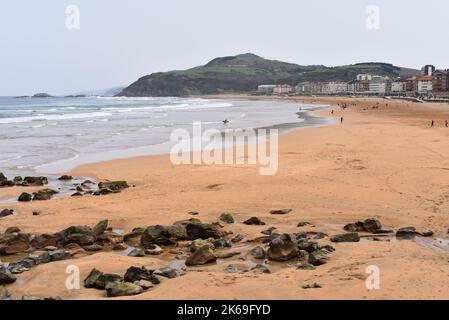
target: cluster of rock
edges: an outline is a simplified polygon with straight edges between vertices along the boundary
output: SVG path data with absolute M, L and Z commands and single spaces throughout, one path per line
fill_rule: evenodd
M 158 270 L 154 270 L 143 267 L 139 267 L 131 266 L 123 276 L 118 274 L 110 273 L 104 273 L 94 268 L 84 280 L 84 286 L 87 288 L 93 288 L 101 290 L 106 290 L 107 297 L 131 296 L 140 294 L 147 290 L 148 290 L 161 283 L 161 276 L 170 279 L 183 275 L 184 273 L 171 268 L 163 268 Z
M 44 298 L 27 295 L 23 295 L 21 299 L 22 300 L 30 301 L 47 300 L 62 300 L 60 296 L 44 297 Z M 10 300 L 14 300 L 12 296 L 5 287 L 0 285 L 0 301 Z
M 21 176 L 17 176 L 10 180 L 2 173 L 0 173 L 0 187 L 4 187 L 25 186 L 43 186 L 49 183 L 47 178 L 42 176 L 36 177 L 28 177 L 22 178 Z

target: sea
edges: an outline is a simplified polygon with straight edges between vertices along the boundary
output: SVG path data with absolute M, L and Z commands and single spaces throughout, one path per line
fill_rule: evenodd
M 169 138 L 174 129 L 182 128 L 192 132 L 193 122 L 200 121 L 203 130 L 212 129 L 224 130 L 233 129 L 279 128 L 281 132 L 309 126 L 325 125 L 329 120 L 311 117 L 308 112 L 326 106 L 320 106 L 269 100 L 240 100 L 166 97 L 161 98 L 89 97 L 19 98 L 13 97 L 0 97 L 0 172 L 10 175 L 45 174 L 53 174 L 64 173 L 82 164 L 147 155 L 167 154 L 174 143 Z

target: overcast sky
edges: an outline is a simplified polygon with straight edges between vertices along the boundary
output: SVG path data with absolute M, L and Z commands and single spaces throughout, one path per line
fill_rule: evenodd
M 308 0 L 166 0 L 162 1 L 144 0 L 23 0 L 5 1 L 0 1 L 0 95 L 23 95 L 38 92 L 61 94 L 130 84 L 139 77 L 153 72 L 181 69 L 203 64 L 215 57 L 251 52 L 267 58 L 303 64 L 321 64 L 332 66 L 368 61 L 388 62 L 407 67 L 420 68 L 426 64 L 434 64 L 439 68 L 449 68 L 448 16 L 449 4 L 448 0 L 428 0 L 424 1 L 406 0 L 338 0 Z M 77 5 L 80 11 L 80 30 L 70 30 L 66 28 L 67 5 Z M 369 17 L 366 10 L 372 4 L 379 8 L 379 26 L 374 9 Z

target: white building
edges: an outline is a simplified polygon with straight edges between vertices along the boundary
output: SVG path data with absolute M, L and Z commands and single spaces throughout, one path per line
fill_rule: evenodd
M 405 93 L 406 91 L 406 82 L 402 81 L 395 81 L 391 83 L 391 93 L 398 94 Z
M 281 85 L 276 85 L 274 89 L 273 88 L 273 93 L 276 94 L 287 94 L 292 92 L 293 90 L 293 88 L 289 85 L 283 84 Z
M 357 77 L 357 81 L 371 81 L 373 77 L 371 74 L 358 74 Z
M 417 78 L 417 83 L 418 93 L 421 94 L 427 94 L 432 93 L 433 89 L 433 77 L 431 76 L 423 76 Z

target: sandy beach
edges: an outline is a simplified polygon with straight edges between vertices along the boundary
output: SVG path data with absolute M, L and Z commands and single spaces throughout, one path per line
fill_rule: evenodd
M 329 262 L 312 270 L 302 270 L 273 263 L 273 274 L 261 274 L 250 272 L 227 273 L 228 264 L 243 264 L 245 270 L 245 262 L 236 257 L 214 264 L 189 268 L 185 276 L 165 280 L 155 288 L 136 296 L 118 299 L 445 299 L 449 296 L 448 244 L 438 244 L 437 238 L 448 239 L 449 185 L 449 129 L 444 126 L 445 119 L 449 120 L 449 105 L 412 102 L 372 98 L 349 98 L 287 97 L 288 101 L 334 105 L 330 109 L 317 112 L 317 116 L 336 118 L 336 125 L 299 130 L 279 136 L 279 170 L 275 176 L 260 176 L 257 167 L 248 165 L 230 166 L 172 165 L 168 156 L 141 157 L 84 165 L 69 173 L 75 176 L 87 176 L 99 180 L 126 180 L 135 187 L 103 197 L 66 198 L 49 201 L 4 205 L 15 210 L 18 214 L 0 219 L 0 232 L 13 225 L 28 233 L 53 233 L 74 225 L 95 225 L 99 220 L 108 219 L 111 227 L 128 232 L 137 227 L 164 225 L 191 218 L 188 212 L 198 211 L 196 218 L 209 223 L 216 222 L 222 212 L 232 213 L 237 222 L 227 225 L 222 229 L 244 236 L 240 246 L 235 247 L 245 256 L 247 250 L 244 244 L 261 236 L 261 231 L 274 226 L 280 234 L 303 231 L 322 232 L 329 236 L 344 233 L 343 225 L 375 217 L 386 227 L 394 230 L 412 226 L 421 231 L 433 230 L 434 236 L 421 241 L 386 239 L 353 243 L 336 243 L 331 245 L 337 250 L 329 257 Z M 125 256 L 117 252 L 100 252 L 93 254 L 81 254 L 75 259 L 40 265 L 17 276 L 18 281 L 6 287 L 12 295 L 59 296 L 65 299 L 107 299 L 104 291 L 93 289 L 66 290 L 65 285 L 67 265 L 78 265 L 83 280 L 92 268 L 123 274 L 129 266 L 163 267 L 170 263 L 170 255 L 137 258 Z M 366 268 L 372 264 L 380 268 L 380 290 L 368 290 L 365 285 L 367 277 Z M 254 215 L 265 222 L 265 226 L 251 226 L 241 223 Z M 285 215 L 271 215 L 270 210 L 291 208 L 292 212 Z M 8 197 L 18 189 L 0 189 L 0 198 Z M 302 285 L 317 283 L 323 288 L 304 290 Z M 219 96 L 223 98 L 256 99 L 244 96 Z M 296 227 L 301 220 L 312 223 L 303 227 Z M 336 104 L 348 103 L 348 108 L 343 111 Z M 328 236 L 318 242 L 330 245 Z M 42 213 L 37 216 L 31 215 L 36 209 Z M 430 127 L 430 120 L 435 120 L 435 128 Z M 340 125 L 340 117 L 344 117 L 344 123 Z

